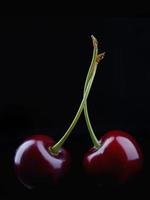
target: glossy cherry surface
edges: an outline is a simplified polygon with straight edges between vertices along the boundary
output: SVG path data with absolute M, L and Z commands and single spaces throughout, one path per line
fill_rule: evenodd
M 54 154 L 50 152 L 49 147 L 53 146 L 55 143 L 53 139 L 47 136 L 43 135 L 33 135 L 33 136 L 24 141 L 19 147 L 16 152 L 14 160 L 15 170 L 17 175 L 19 179 L 23 184 L 29 188 L 31 188 L 46 182 L 46 181 L 50 181 L 54 185 L 58 183 L 59 181 L 63 176 L 69 169 L 70 163 L 70 156 L 68 152 L 63 148 L 61 148 L 57 155 L 54 155 Z
M 120 183 L 127 181 L 129 178 L 137 174 L 137 172 L 141 169 L 143 161 L 142 162 L 143 158 L 142 153 L 138 144 L 132 136 L 125 132 L 119 130 L 115 130 L 107 133 L 100 139 L 101 145 L 100 149 L 91 148 L 85 156 L 83 162 L 84 167 L 88 175 L 96 177 L 100 179 L 102 176 L 105 180 L 106 176 L 108 180 L 109 177 L 110 178 Z

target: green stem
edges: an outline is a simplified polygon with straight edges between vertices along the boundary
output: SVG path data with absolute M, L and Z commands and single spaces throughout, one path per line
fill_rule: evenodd
M 97 44 L 98 44 L 96 39 L 93 35 L 92 38 L 94 46 L 93 56 L 91 64 L 87 75 L 84 87 L 84 93 L 85 93 L 89 79 L 90 79 L 91 73 L 93 67 L 97 61 L 96 60 L 96 59 L 100 60 L 97 62 L 99 62 L 103 59 L 104 55 L 104 53 L 98 55 L 100 57 L 98 58 L 97 59 L 98 50 Z M 99 148 L 101 145 L 96 136 L 92 127 L 89 116 L 87 104 L 87 102 L 86 100 L 84 107 L 84 113 L 87 126 L 88 129 L 90 134 L 91 139 L 95 147 L 95 148 Z
M 84 108 L 85 103 L 88 97 L 92 84 L 96 73 L 97 65 L 97 64 L 93 67 L 93 71 L 91 68 L 92 75 L 87 84 L 87 86 L 82 100 L 78 110 L 75 117 L 72 122 L 68 129 L 61 139 L 52 147 L 49 149 L 52 153 L 57 154 L 64 143 L 67 139 L 74 128 Z

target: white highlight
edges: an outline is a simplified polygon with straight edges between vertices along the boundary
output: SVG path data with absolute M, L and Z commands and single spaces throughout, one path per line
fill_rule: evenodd
M 128 159 L 129 160 L 135 160 L 139 158 L 138 153 L 132 142 L 128 139 L 120 136 L 119 136 L 115 139 L 117 139 L 118 143 L 122 146 L 125 151 L 126 155 Z
M 34 142 L 32 139 L 31 141 L 27 141 L 20 146 L 16 153 L 15 158 L 15 162 L 18 166 L 20 164 L 22 156 L 24 153 L 26 149 L 27 149 L 34 144 Z
M 46 147 L 44 147 L 42 142 L 38 141 L 37 144 L 39 150 L 42 155 L 45 159 L 46 160 L 49 162 L 50 162 L 51 166 L 52 164 L 55 169 L 60 169 L 62 165 L 62 161 L 61 160 L 54 157 L 55 156 L 50 156 L 49 152 L 44 148 Z
M 114 137 L 111 137 L 107 139 L 104 143 L 103 145 L 102 143 L 102 147 L 99 147 L 101 148 L 97 151 L 96 151 L 90 155 L 88 157 L 89 160 L 92 160 L 93 156 L 94 158 L 96 154 L 103 154 L 105 150 L 108 146 L 114 139 Z

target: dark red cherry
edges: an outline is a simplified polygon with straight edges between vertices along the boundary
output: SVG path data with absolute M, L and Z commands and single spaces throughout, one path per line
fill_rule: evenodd
M 23 184 L 29 188 L 32 188 L 48 181 L 48 182 L 53 184 L 54 185 L 58 183 L 64 175 L 68 172 L 70 165 L 70 156 L 68 152 L 63 148 L 61 148 L 57 155 L 54 154 L 48 149 L 55 144 L 54 140 L 51 138 L 47 136 L 43 135 L 33 135 L 33 136 L 25 140 L 19 147 L 16 152 L 14 160 L 15 170 L 16 173 L 19 179 Z
M 91 148 L 85 156 L 83 162 L 83 164 L 87 174 L 91 177 L 95 177 L 99 179 L 100 180 L 110 180 L 108 179 L 121 183 L 123 183 L 138 173 L 142 166 L 143 161 L 142 157 L 143 159 L 142 153 L 138 144 L 132 136 L 125 132 L 119 130 L 115 130 L 109 132 L 103 136 L 100 140 L 101 145 L 99 149 L 94 148 Z

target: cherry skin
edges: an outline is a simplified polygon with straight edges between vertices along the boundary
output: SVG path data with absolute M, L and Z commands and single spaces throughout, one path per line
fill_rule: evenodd
M 49 182 L 53 185 L 56 185 L 61 179 L 69 170 L 70 164 L 70 154 L 63 148 L 60 149 L 57 155 L 54 154 L 48 149 L 55 144 L 54 140 L 51 138 L 47 136 L 43 135 L 34 135 L 24 141 L 19 147 L 16 152 L 14 160 L 15 171 L 17 175 L 19 180 L 27 187 L 31 189 L 37 186 L 39 186 L 48 181 Z
M 113 130 L 115 131 L 110 131 L 103 136 L 100 140 L 101 145 L 99 149 L 94 148 L 94 147 L 89 150 L 85 155 L 83 161 L 83 165 L 87 175 L 89 175 L 89 177 L 95 177 L 96 179 L 103 180 L 107 181 L 112 180 L 118 183 L 123 183 L 125 182 L 138 173 L 142 167 L 143 159 L 142 153 L 138 144 L 132 136 L 125 132 L 118 130 Z

